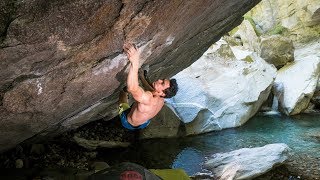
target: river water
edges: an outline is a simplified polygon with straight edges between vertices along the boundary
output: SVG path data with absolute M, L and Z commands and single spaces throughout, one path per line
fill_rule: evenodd
M 100 158 L 112 165 L 113 164 L 125 161 L 135 162 L 147 168 L 183 168 L 189 175 L 193 175 L 198 172 L 207 172 L 201 167 L 207 158 L 216 153 L 226 152 L 243 148 L 247 148 L 263 146 L 267 144 L 276 143 L 285 143 L 291 148 L 294 153 L 303 153 L 315 158 L 320 157 L 320 114 L 304 114 L 291 117 L 284 116 L 280 114 L 273 113 L 271 114 L 260 114 L 250 119 L 247 123 L 240 127 L 213 132 L 201 135 L 182 138 L 160 139 L 155 139 L 143 141 L 135 144 L 128 149 L 113 149 L 114 153 L 107 151 L 99 152 Z M 112 158 L 108 155 L 112 153 Z

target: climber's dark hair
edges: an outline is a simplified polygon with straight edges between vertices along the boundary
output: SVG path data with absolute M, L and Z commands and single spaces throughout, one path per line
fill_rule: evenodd
M 176 79 L 170 79 L 170 87 L 162 91 L 165 93 L 164 99 L 165 98 L 170 98 L 176 95 L 176 94 L 178 90 L 178 85 L 176 81 Z

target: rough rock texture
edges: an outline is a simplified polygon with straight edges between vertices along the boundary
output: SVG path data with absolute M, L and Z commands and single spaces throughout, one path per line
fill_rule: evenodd
M 246 14 L 251 17 L 256 24 L 257 28 L 262 30 L 264 33 L 277 34 L 285 34 L 289 37 L 295 42 L 306 42 L 311 41 L 315 39 L 320 38 L 320 4 L 319 0 L 310 0 L 306 1 L 298 0 L 285 0 L 281 1 L 273 0 L 263 0 L 250 12 Z
M 313 95 L 313 96 L 310 101 L 311 102 L 313 107 L 312 108 L 312 109 L 319 110 L 320 110 L 320 90 L 318 89 L 316 89 Z
M 148 129 L 143 131 L 144 137 L 163 137 L 164 131 L 170 127 L 169 135 L 187 135 L 196 134 L 240 126 L 246 122 L 258 111 L 262 104 L 267 98 L 270 92 L 276 73 L 276 68 L 266 62 L 255 54 L 249 51 L 244 51 L 241 47 L 229 46 L 225 41 L 221 40 L 208 49 L 208 51 L 196 62 L 181 72 L 174 76 L 179 84 L 179 90 L 176 96 L 167 101 L 170 107 L 176 113 L 171 113 L 167 111 L 162 111 L 163 115 L 158 115 L 165 117 L 165 121 L 154 118 L 156 122 L 149 125 Z M 179 123 L 178 118 L 185 123 Z
M 260 56 L 269 63 L 274 65 L 278 68 L 279 68 L 285 65 L 285 64 L 294 60 L 294 48 L 292 40 L 288 38 L 278 35 L 275 35 L 264 38 L 261 39 L 261 45 L 260 43 L 261 52 Z
M 296 59 L 293 63 L 286 65 L 279 70 L 273 86 L 273 93 L 277 96 L 279 104 L 279 110 L 288 115 L 294 115 L 304 111 L 307 107 L 316 89 L 320 73 L 320 58 L 313 54 L 308 56 L 301 59 Z
M 276 144 L 269 144 L 262 147 L 252 148 L 245 148 L 225 153 L 218 153 L 213 155 L 203 166 L 211 171 L 219 180 L 236 179 L 251 179 L 263 174 L 272 169 L 273 167 L 278 166 L 285 162 L 288 158 L 290 154 L 290 149 L 287 145 L 282 143 Z
M 85 148 L 90 150 L 94 150 L 98 148 L 98 147 L 109 148 L 127 147 L 131 144 L 127 142 L 124 142 L 111 141 L 95 140 L 89 140 L 75 136 L 74 139 L 75 142 L 81 146 Z
M 252 8 L 260 0 L 224 0 L 211 1 L 207 0 L 195 1 L 152 1 L 144 0 L 140 1 L 112 0 L 81 1 L 77 0 L 66 1 L 58 0 L 51 1 L 39 0 L 14 1 L 9 0 L 0 2 L 0 68 L 0 151 L 7 149 L 26 139 L 38 134 L 44 135 L 58 133 L 64 129 L 75 128 L 90 121 L 101 118 L 110 119 L 116 115 L 116 102 L 118 89 L 123 86 L 126 78 L 127 61 L 122 49 L 123 43 L 129 41 L 137 44 L 142 50 L 143 56 L 140 63 L 148 64 L 153 74 L 152 79 L 165 76 L 170 77 L 188 66 L 200 57 L 205 50 L 225 33 L 241 23 L 242 15 Z
M 296 48 L 295 53 L 295 59 L 300 60 L 298 59 L 303 59 L 309 56 L 316 56 L 320 57 L 320 39 L 316 39 L 318 40 L 312 42 L 312 43 L 305 44 Z M 309 106 L 305 112 L 319 112 L 320 110 L 320 84 L 319 79 L 317 85 L 317 86 L 312 98 L 311 99 L 309 105 Z
M 165 104 L 165 105 L 159 113 L 155 116 L 151 122 L 148 127 L 140 131 L 140 135 L 138 136 L 142 139 L 155 138 L 161 138 L 174 137 L 185 136 L 186 134 L 186 130 L 184 122 L 182 122 L 174 112 L 173 107 L 168 103 Z
M 253 49 L 250 45 L 256 44 L 257 40 L 256 35 L 258 35 L 258 39 L 261 39 L 261 49 L 255 49 L 262 58 L 280 68 L 286 63 L 294 60 L 297 61 L 305 59 L 311 59 L 307 56 L 313 56 L 316 60 L 320 55 L 320 1 L 318 0 L 303 1 L 297 0 L 284 1 L 270 0 L 263 0 L 244 16 L 250 23 L 250 25 L 246 20 L 239 26 L 232 30 L 230 34 L 241 39 L 243 45 L 252 50 Z M 295 89 L 301 89 L 300 84 L 294 78 L 299 78 L 299 70 L 290 75 L 286 76 L 292 80 L 291 90 L 286 92 L 288 98 L 297 96 Z M 318 87 L 315 92 L 315 96 L 310 104 L 308 100 L 303 103 L 309 103 L 308 109 L 304 111 L 298 110 L 301 112 L 316 112 L 320 109 L 317 100 L 318 91 L 320 88 L 320 84 L 318 80 Z M 281 42 L 278 45 L 273 42 Z M 272 100 L 271 101 L 269 109 L 271 108 Z M 311 95 L 309 92 L 307 97 Z M 291 98 L 295 102 L 295 98 Z M 267 108 L 262 109 L 267 111 Z M 301 70 L 304 71 L 305 67 Z M 304 105 L 302 110 L 305 109 Z M 272 103 L 275 105 L 278 103 Z M 288 93 L 293 93 L 292 95 Z
M 256 33 L 254 28 L 251 23 L 247 20 L 245 20 L 236 28 L 238 29 L 232 36 L 240 39 L 245 49 L 249 49 L 248 50 L 257 52 L 259 55 L 260 49 L 260 39 Z

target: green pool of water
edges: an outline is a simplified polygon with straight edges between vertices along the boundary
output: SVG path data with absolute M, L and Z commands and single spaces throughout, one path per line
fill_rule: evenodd
M 289 117 L 278 114 L 269 115 L 263 114 L 259 114 L 251 119 L 244 125 L 240 127 L 184 138 L 158 139 L 149 140 L 137 143 L 127 149 L 119 149 L 108 151 L 103 151 L 99 152 L 100 158 L 111 164 L 126 161 L 134 162 L 142 165 L 148 168 L 183 168 L 190 176 L 198 172 L 203 172 L 202 165 L 208 157 L 215 153 L 226 152 L 242 148 L 258 147 L 273 143 L 285 143 L 296 153 L 304 153 L 314 157 L 320 157 L 320 118 L 319 114 L 306 114 Z

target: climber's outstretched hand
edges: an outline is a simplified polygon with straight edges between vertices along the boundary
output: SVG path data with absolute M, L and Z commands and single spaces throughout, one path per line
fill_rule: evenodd
M 127 44 L 124 44 L 123 48 L 128 58 L 131 63 L 139 63 L 140 56 L 140 52 L 138 48 L 137 49 L 135 45 L 130 43 L 125 43 Z

